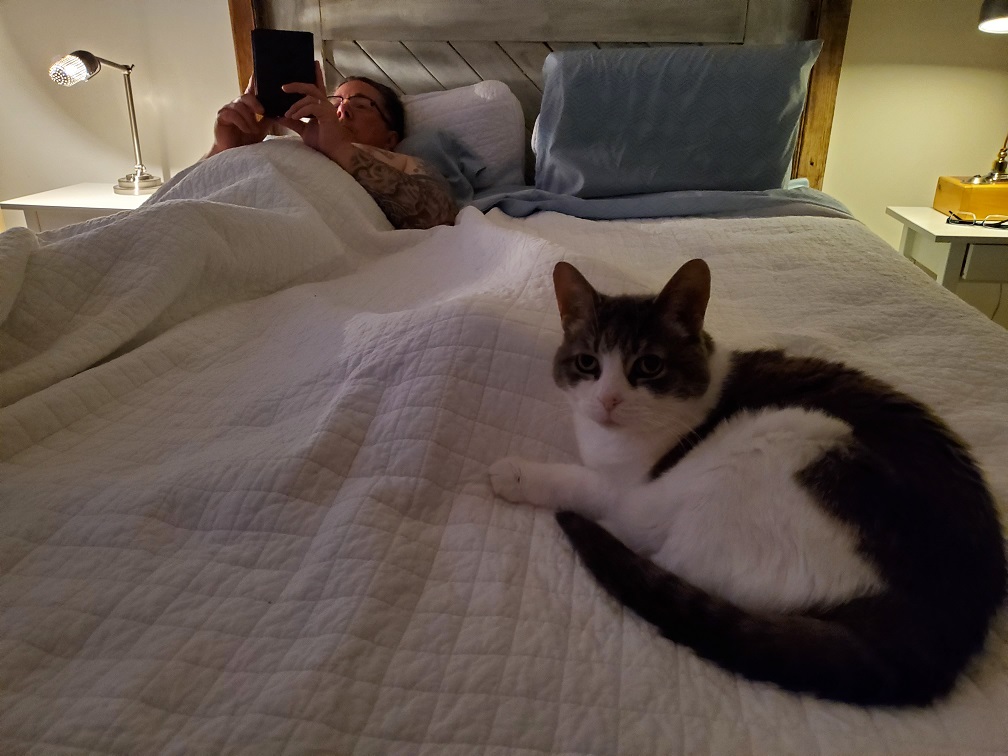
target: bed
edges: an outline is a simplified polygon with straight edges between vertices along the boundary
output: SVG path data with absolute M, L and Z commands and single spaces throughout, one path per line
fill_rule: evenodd
M 226 152 L 179 174 L 138 210 L 38 234 L 17 228 L 0 235 L 0 747 L 3 753 L 673 754 L 1004 753 L 1008 748 L 1008 626 L 1002 612 L 985 647 L 948 698 L 925 709 L 861 708 L 797 696 L 734 676 L 669 643 L 607 596 L 576 560 L 551 514 L 494 498 L 486 468 L 508 453 L 560 462 L 577 457 L 563 398 L 549 377 L 560 331 L 550 274 L 557 260 L 570 260 L 604 291 L 655 291 L 684 260 L 702 256 L 714 272 L 708 329 L 725 344 L 784 347 L 862 367 L 932 405 L 971 445 L 1002 508 L 1008 497 L 1008 335 L 902 257 L 817 189 L 846 23 L 844 3 L 674 2 L 663 26 L 642 3 L 601 40 L 553 18 L 579 16 L 573 3 L 503 7 L 504 18 L 465 21 L 463 3 L 367 4 L 334 0 L 251 7 L 231 2 L 240 77 L 249 23 L 314 30 L 332 87 L 362 53 L 408 97 L 408 125 L 459 126 L 437 101 L 473 108 L 454 137 L 467 152 L 449 165 L 472 190 L 453 227 L 394 232 L 371 198 L 338 167 L 291 138 Z M 801 52 L 785 69 L 803 85 L 788 131 L 792 154 L 778 154 L 771 188 L 663 188 L 614 198 L 605 166 L 564 163 L 561 143 L 580 117 L 551 100 L 556 83 L 643 55 L 719 56 L 726 42 L 732 76 L 751 70 L 769 47 Z M 538 56 L 543 69 L 519 83 L 515 74 L 478 75 L 481 63 L 507 49 L 514 66 Z M 598 40 L 585 54 L 548 57 L 586 39 Z M 405 56 L 421 63 L 425 74 L 406 73 Z M 823 48 L 788 41 L 820 36 Z

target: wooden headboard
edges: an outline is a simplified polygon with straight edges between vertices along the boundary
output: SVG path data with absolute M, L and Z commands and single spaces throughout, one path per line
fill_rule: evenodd
M 314 32 L 317 57 L 325 61 L 326 84 L 330 92 L 349 74 L 361 74 L 386 83 L 404 94 L 446 89 L 489 79 L 505 81 L 521 102 L 529 131 L 538 112 L 542 89 L 541 66 L 550 51 L 579 46 L 680 43 L 713 44 L 767 44 L 799 39 L 822 38 L 824 47 L 812 73 L 792 174 L 806 177 L 814 188 L 821 188 L 852 0 L 481 0 L 229 0 L 239 85 L 243 88 L 253 72 L 249 31 L 256 27 L 298 29 Z

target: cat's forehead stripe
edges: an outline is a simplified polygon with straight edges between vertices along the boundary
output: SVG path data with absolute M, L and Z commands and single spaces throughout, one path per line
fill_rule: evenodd
M 653 300 L 646 297 L 620 296 L 616 297 L 603 297 L 600 303 L 596 327 L 602 328 L 596 335 L 596 346 L 597 350 L 619 351 L 626 355 L 636 351 L 641 333 L 650 319 L 650 311 Z

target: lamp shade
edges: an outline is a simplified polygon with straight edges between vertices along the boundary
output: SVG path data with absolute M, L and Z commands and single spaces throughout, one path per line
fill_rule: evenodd
M 1008 0 L 984 0 L 981 9 L 978 27 L 981 31 L 992 33 L 1008 33 Z
M 100 59 L 86 51 L 78 50 L 61 57 L 52 64 L 49 70 L 50 78 L 56 83 L 63 86 L 71 86 L 87 80 L 96 74 L 101 68 Z

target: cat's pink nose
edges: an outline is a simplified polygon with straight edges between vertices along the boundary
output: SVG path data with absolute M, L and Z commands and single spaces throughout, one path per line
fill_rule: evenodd
M 622 398 L 616 395 L 604 395 L 599 398 L 599 400 L 605 409 L 610 412 L 617 406 L 623 402 Z

